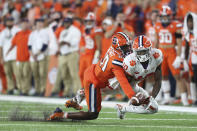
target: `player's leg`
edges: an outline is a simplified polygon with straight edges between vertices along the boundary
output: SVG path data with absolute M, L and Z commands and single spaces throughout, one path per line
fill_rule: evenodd
M 118 118 L 123 119 L 124 119 L 125 115 L 125 113 L 129 112 L 131 113 L 146 114 L 152 114 L 158 112 L 158 105 L 156 101 L 153 97 L 150 97 L 149 99 L 149 103 L 147 105 L 143 105 L 135 106 L 130 103 L 127 105 L 123 105 L 117 104 L 115 108 L 116 108 L 117 112 L 117 114 Z
M 196 88 L 197 82 L 197 64 L 192 64 L 192 69 L 193 73 L 191 74 L 193 74 L 191 78 L 191 82 L 190 87 L 192 100 L 194 105 L 197 106 L 197 100 L 196 102 L 197 98 L 195 97 L 197 97 L 196 93 L 197 89 L 196 90 L 197 86 Z
M 51 115 L 49 120 L 65 119 L 82 120 L 92 120 L 97 118 L 101 109 L 101 95 L 100 88 L 98 88 L 94 87 L 94 84 L 90 83 L 86 85 L 89 85 L 85 87 L 85 91 L 86 99 L 88 107 L 88 112 L 68 112 L 62 113 L 62 112 L 58 107 L 56 110 L 54 113 L 54 114 Z
M 83 86 L 84 72 L 86 68 L 86 62 L 85 58 L 87 57 L 83 56 L 80 56 L 79 67 L 79 75 L 81 83 L 82 88 Z
M 84 73 L 86 68 L 87 68 L 85 56 L 84 56 L 80 58 L 79 71 L 79 75 L 81 82 L 81 84 L 82 88 L 77 91 L 76 96 L 69 100 L 65 102 L 65 106 L 68 108 L 72 107 L 77 110 L 81 110 L 83 107 L 79 105 L 83 100 L 85 96 L 83 85 Z
M 168 79 L 168 76 L 169 72 L 167 71 L 169 71 L 167 59 L 167 56 L 164 56 L 163 61 L 161 66 L 162 72 L 162 79 L 161 88 L 164 94 L 164 98 L 162 102 L 160 103 L 165 104 L 169 104 L 170 102 L 170 83 Z M 161 92 L 160 95 L 162 95 Z
M 175 53 L 171 53 L 171 58 L 170 56 L 168 60 L 169 66 L 169 67 L 173 75 L 176 80 L 177 88 L 179 88 L 179 89 L 181 96 L 181 100 L 184 106 L 185 105 L 189 105 L 188 100 L 187 91 L 186 86 L 185 88 L 182 78 L 181 80 L 180 69 L 175 69 L 172 64 L 174 61 L 176 57 L 176 54 Z

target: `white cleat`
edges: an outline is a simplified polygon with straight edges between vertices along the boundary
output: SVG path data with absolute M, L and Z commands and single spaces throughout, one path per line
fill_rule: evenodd
M 118 104 L 116 104 L 115 108 L 117 111 L 117 117 L 121 119 L 124 119 L 125 115 L 125 112 L 122 111 L 123 107 L 122 105 Z

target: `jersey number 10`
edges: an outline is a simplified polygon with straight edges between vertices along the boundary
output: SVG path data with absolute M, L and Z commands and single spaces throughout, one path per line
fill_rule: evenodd
M 172 37 L 171 33 L 167 32 L 160 32 L 159 35 L 159 42 L 162 43 L 166 43 L 171 44 L 172 42 Z

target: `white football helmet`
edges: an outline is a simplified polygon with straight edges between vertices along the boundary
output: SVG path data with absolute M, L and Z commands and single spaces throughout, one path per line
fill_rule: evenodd
M 149 38 L 143 35 L 142 35 L 140 36 L 139 36 L 136 38 L 135 39 L 132 46 L 133 51 L 135 54 L 137 58 L 140 62 L 147 62 L 145 61 L 149 60 L 150 56 L 150 53 L 152 45 L 151 41 L 148 39 Z

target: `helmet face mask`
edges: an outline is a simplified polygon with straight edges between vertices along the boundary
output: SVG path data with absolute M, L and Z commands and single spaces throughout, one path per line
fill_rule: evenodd
M 147 62 L 145 61 L 149 60 L 150 56 L 150 49 L 148 48 L 149 49 L 144 49 L 135 51 L 136 56 L 139 61 L 142 62 Z
M 131 46 L 131 42 L 128 36 L 122 32 L 119 32 L 115 34 L 114 35 L 112 38 L 112 47 L 116 50 L 120 52 L 121 52 L 122 57 L 124 57 L 132 52 L 131 49 L 132 51 Z
M 162 24 L 169 24 L 171 20 L 171 16 L 169 15 L 161 15 L 160 18 Z
M 122 53 L 123 58 L 124 57 L 130 54 L 131 52 L 132 54 L 131 45 L 129 44 L 127 45 L 121 46 L 119 47 Z
M 136 57 L 139 62 L 145 62 L 149 60 L 150 58 L 150 53 L 152 44 L 151 42 L 146 36 L 142 35 L 140 36 L 139 36 L 134 40 L 132 48 L 133 48 L 133 52 L 134 52 Z

